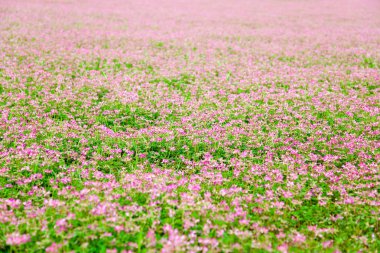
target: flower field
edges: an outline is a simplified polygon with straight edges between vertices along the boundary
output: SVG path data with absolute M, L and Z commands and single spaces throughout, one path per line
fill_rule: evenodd
M 376 0 L 265 0 L 150 0 L 129 1 L 119 0 L 0 0 L 0 252 L 251 252 L 380 252 L 380 2 Z

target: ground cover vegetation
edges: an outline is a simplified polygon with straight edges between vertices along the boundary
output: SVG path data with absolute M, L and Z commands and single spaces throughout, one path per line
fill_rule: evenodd
M 330 252 L 379 252 L 380 185 L 379 163 L 380 159 L 380 3 L 374 0 L 350 1 L 243 1 L 181 1 L 97 1 L 47 0 L 21 1 L 1 0 L 0 8 L 0 252 Z

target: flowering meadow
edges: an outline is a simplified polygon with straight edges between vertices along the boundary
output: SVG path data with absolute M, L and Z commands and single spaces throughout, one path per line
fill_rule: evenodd
M 138 0 L 133 1 L 119 0 L 0 0 L 0 252 L 273 252 L 380 252 L 380 2 L 376 0 L 219 0 Z

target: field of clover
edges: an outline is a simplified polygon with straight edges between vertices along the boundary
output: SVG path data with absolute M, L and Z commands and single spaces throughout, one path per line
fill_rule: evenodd
M 380 2 L 376 0 L 149 0 L 0 0 L 0 252 L 124 252 L 380 252 Z

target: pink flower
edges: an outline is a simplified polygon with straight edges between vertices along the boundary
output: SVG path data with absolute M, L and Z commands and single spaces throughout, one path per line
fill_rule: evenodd
M 30 235 L 24 234 L 25 235 L 21 235 L 17 232 L 9 235 L 7 235 L 6 244 L 9 245 L 19 245 L 27 243 L 29 240 L 30 242 Z
M 295 243 L 299 243 L 301 244 L 305 242 L 306 241 L 306 237 L 303 235 L 299 233 L 295 233 L 297 234 L 293 237 L 293 242 Z
M 287 191 L 283 192 L 284 199 L 285 198 L 291 198 L 293 196 L 292 192 L 288 191 Z
M 322 243 L 323 248 L 327 248 L 332 247 L 333 243 L 333 241 L 331 240 L 329 240 Z
M 11 208 L 16 209 L 20 206 L 21 202 L 20 200 L 11 198 L 11 199 L 6 200 L 6 204 L 10 206 Z
M 288 251 L 288 245 L 285 243 L 280 245 L 277 247 L 278 250 L 283 253 L 287 253 Z
M 120 98 L 120 102 L 124 104 L 128 104 L 131 103 L 138 101 L 139 97 L 137 93 L 131 92 L 123 91 L 118 94 L 118 95 Z
M 281 209 L 282 208 L 283 208 L 285 204 L 283 203 L 285 202 L 273 202 L 272 205 L 273 207 Z
M 62 232 L 66 230 L 68 225 L 67 222 L 67 220 L 65 219 L 60 219 L 56 221 L 56 223 L 55 228 L 56 228 L 58 232 Z
M 224 230 L 222 229 L 220 230 L 218 230 L 217 233 L 217 237 L 222 237 L 224 234 Z
M 61 244 L 53 243 L 45 250 L 48 253 L 58 253 L 60 249 L 62 246 Z
M 154 230 L 150 229 L 147 234 L 146 237 L 148 240 L 150 245 L 153 246 L 156 244 L 156 238 Z
M 344 202 L 346 204 L 354 204 L 355 202 L 354 198 L 350 197 L 349 197 L 345 199 Z

